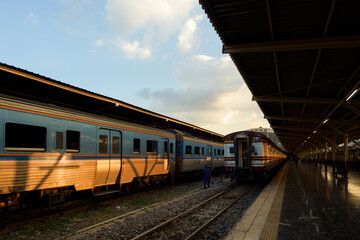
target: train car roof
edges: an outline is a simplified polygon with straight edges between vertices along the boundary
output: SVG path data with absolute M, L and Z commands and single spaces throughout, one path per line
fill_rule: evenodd
M 223 137 L 223 141 L 233 141 L 235 136 L 241 134 L 249 135 L 251 137 L 259 137 L 260 139 L 264 139 L 268 141 L 273 142 L 263 134 L 258 132 L 250 131 L 238 131 L 229 134 Z
M 103 116 L 61 107 L 47 104 L 26 99 L 18 98 L 17 97 L 0 94 L 0 105 L 2 105 L 18 111 L 22 111 L 34 113 L 35 112 L 40 115 L 52 117 L 62 119 L 70 119 L 73 121 L 82 122 L 92 124 L 105 125 L 109 127 L 120 128 L 132 131 L 152 134 L 174 138 L 175 134 L 171 131 L 163 129 L 156 128 L 149 126 L 141 124 L 124 121 L 118 119 L 110 118 Z
M 261 139 L 265 140 L 279 150 L 279 151 L 284 152 L 284 151 L 279 148 L 272 140 L 268 138 L 263 134 L 258 132 L 250 131 L 238 131 L 229 134 L 223 137 L 223 140 L 224 142 L 229 141 L 234 141 L 234 138 L 236 135 L 243 134 L 249 135 L 251 137 L 259 137 Z
M 170 131 L 178 135 L 180 135 L 185 139 L 183 140 L 188 140 L 202 143 L 207 144 L 212 144 L 223 145 L 223 144 L 222 140 L 221 142 L 209 140 L 204 139 L 200 138 L 197 137 L 190 134 L 186 132 L 181 131 L 174 129 Z
M 186 132 L 194 136 L 211 140 L 221 142 L 223 135 L 167 116 L 144 109 L 113 98 L 108 97 L 83 89 L 22 69 L 2 63 L 0 63 L 0 79 L 1 77 L 0 93 L 4 94 L 36 101 L 49 104 L 53 104 L 58 106 L 117 119 L 163 129 L 175 129 Z

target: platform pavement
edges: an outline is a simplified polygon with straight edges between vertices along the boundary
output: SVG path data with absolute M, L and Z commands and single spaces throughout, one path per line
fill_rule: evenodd
M 288 166 L 285 164 L 278 173 L 273 179 L 266 187 L 257 198 L 250 208 L 246 211 L 241 219 L 233 228 L 229 234 L 225 239 L 228 240 L 255 239 L 276 239 L 277 235 L 277 228 L 279 220 L 281 207 L 282 197 L 284 190 L 287 171 Z M 275 201 L 276 209 L 271 208 L 274 203 L 275 199 L 279 199 L 276 203 Z
M 360 174 L 359 170 L 350 170 L 348 179 L 341 177 L 336 177 L 320 165 L 315 166 L 304 163 L 295 164 L 294 162 L 287 162 L 270 183 L 266 187 L 248 210 L 244 214 L 240 221 L 236 224 L 226 238 L 226 240 L 249 239 L 277 239 L 281 240 L 302 239 L 360 239 Z

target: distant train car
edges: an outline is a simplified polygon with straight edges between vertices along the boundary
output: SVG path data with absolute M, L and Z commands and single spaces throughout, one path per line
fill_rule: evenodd
M 170 175 L 174 176 L 176 167 L 178 173 L 192 172 L 201 170 L 205 162 L 216 167 L 222 167 L 223 161 L 219 153 L 224 149 L 222 143 L 213 143 L 205 140 L 183 135 L 174 132 L 122 121 L 106 117 L 73 110 L 4 95 L 0 95 L 0 207 L 12 206 L 18 204 L 20 199 L 48 198 L 49 205 L 64 201 L 65 196 L 76 191 L 91 190 L 94 196 L 127 189 L 135 183 L 145 183 L 163 181 L 167 180 Z M 211 151 L 217 150 L 212 157 L 203 153 L 205 146 L 211 146 Z
M 177 147 L 176 158 L 176 175 L 181 176 L 188 175 L 194 173 L 198 175 L 206 164 L 213 172 L 218 171 L 223 169 L 224 163 L 224 144 L 203 139 L 197 138 L 186 133 L 175 130 L 176 136 Z
M 239 131 L 227 135 L 223 137 L 224 143 L 224 163 L 225 173 L 238 180 L 264 180 L 269 174 L 273 170 L 283 162 L 286 156 L 272 141 L 262 134 L 260 133 L 248 131 Z

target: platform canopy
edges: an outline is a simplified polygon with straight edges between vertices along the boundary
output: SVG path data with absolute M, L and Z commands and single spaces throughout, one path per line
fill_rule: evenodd
M 222 135 L 194 125 L 132 105 L 116 99 L 111 98 L 92 92 L 46 77 L 21 69 L 1 63 L 0 64 L 0 94 L 31 100 L 53 105 L 104 116 L 117 119 L 146 125 L 163 129 L 174 129 L 189 133 L 194 136 L 204 138 L 215 141 L 222 142 Z
M 229 54 L 253 95 L 253 100 L 257 102 L 272 127 L 287 151 L 296 152 L 317 146 L 322 148 L 326 141 L 330 146 L 344 143 L 344 137 L 347 133 L 350 141 L 360 139 L 360 93 L 355 93 L 360 87 L 360 0 L 246 0 L 242 1 L 234 0 L 199 0 L 199 1 L 223 43 L 223 53 Z

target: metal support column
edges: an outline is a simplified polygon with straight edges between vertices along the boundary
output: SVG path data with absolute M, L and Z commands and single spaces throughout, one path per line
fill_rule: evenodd
M 312 150 L 312 154 L 313 164 L 315 167 L 316 163 L 316 151 L 315 153 L 316 149 L 317 148 L 313 149 Z
M 333 143 L 332 148 L 332 164 L 333 170 L 332 172 L 334 175 L 336 170 L 335 169 L 336 153 L 336 147 Z
M 325 146 L 325 154 L 324 161 L 325 167 L 325 171 L 327 171 L 327 154 L 328 148 L 328 144 L 326 141 Z
M 347 177 L 348 169 L 348 134 L 345 135 L 344 144 L 344 177 L 347 178 L 348 176 Z

